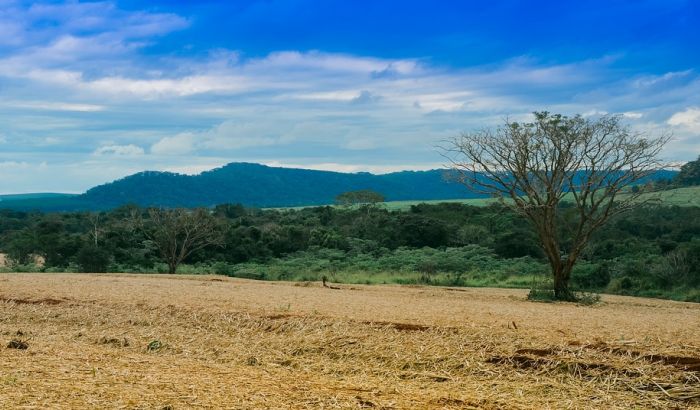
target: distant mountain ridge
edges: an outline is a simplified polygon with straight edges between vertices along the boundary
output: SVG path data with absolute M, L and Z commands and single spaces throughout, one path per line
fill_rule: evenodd
M 462 185 L 446 178 L 448 170 L 404 171 L 378 175 L 365 172 L 347 173 L 291 168 L 272 167 L 253 163 L 232 163 L 197 175 L 186 175 L 169 172 L 151 171 L 140 172 L 112 182 L 94 187 L 80 195 L 46 196 L 28 195 L 19 198 L 0 201 L 0 207 L 21 210 L 64 211 L 111 209 L 126 204 L 136 204 L 142 206 L 177 207 L 208 207 L 226 203 L 239 203 L 251 207 L 283 207 L 332 204 L 338 194 L 349 191 L 367 189 L 379 192 L 389 201 L 482 198 L 486 195 L 470 192 Z M 672 178 L 676 173 L 672 171 L 660 171 L 651 179 Z
M 346 191 L 369 189 L 380 192 L 389 200 L 444 199 L 469 198 L 480 196 L 466 190 L 462 185 L 445 180 L 445 170 L 417 171 L 405 171 L 381 175 L 366 173 L 347 173 L 290 168 L 273 167 L 251 163 L 231 163 L 222 167 L 193 176 L 164 172 L 143 172 L 88 190 L 82 197 L 91 201 L 114 206 L 130 202 L 146 206 L 212 206 L 223 203 L 240 203 L 248 206 L 263 207 L 272 207 L 332 204 L 336 195 Z

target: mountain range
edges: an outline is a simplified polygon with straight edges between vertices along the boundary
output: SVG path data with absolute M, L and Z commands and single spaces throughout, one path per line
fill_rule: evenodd
M 338 194 L 349 191 L 369 189 L 381 193 L 387 201 L 457 199 L 480 198 L 485 196 L 470 191 L 450 178 L 448 170 L 404 171 L 378 175 L 364 172 L 356 173 L 347 173 L 302 169 L 273 167 L 251 163 L 232 163 L 197 175 L 186 175 L 169 172 L 145 171 L 102 185 L 96 186 L 79 195 L 61 194 L 0 195 L 0 208 L 19 210 L 60 211 L 105 210 L 128 204 L 165 207 L 208 207 L 226 203 L 239 203 L 249 207 L 285 207 L 332 204 Z M 659 171 L 652 179 L 671 178 L 676 174 L 672 171 Z

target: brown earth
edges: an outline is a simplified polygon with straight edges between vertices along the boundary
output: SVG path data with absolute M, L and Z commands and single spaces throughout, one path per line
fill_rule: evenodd
M 700 304 L 604 295 L 602 304 L 593 307 L 526 302 L 524 290 L 464 289 L 458 293 L 445 288 L 353 285 L 330 290 L 319 283 L 258 282 L 211 276 L 49 274 L 0 274 L 0 408 L 125 408 L 150 409 L 221 408 L 623 408 L 700 408 Z

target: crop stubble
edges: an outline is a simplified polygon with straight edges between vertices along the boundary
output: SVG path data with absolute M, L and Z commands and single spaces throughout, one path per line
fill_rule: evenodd
M 0 404 L 5 408 L 423 408 L 700 408 L 700 304 L 605 296 L 601 305 L 592 307 L 526 302 L 521 290 L 344 285 L 339 289 L 323 288 L 320 283 L 259 282 L 211 276 L 22 274 L 1 274 L 0 283 Z M 25 342 L 27 349 L 12 347 L 12 343 Z

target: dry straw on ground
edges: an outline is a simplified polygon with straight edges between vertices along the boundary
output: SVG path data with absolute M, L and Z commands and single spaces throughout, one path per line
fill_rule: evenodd
M 342 286 L 338 289 L 323 288 L 320 283 L 302 284 L 255 282 L 208 276 L 1 274 L 0 287 L 0 408 L 134 408 L 138 409 L 233 408 L 675 408 L 700 408 L 700 304 L 606 296 L 602 305 L 592 307 L 525 302 L 523 291 L 512 290 L 379 286 Z M 28 344 L 26 349 L 10 348 L 13 340 Z

